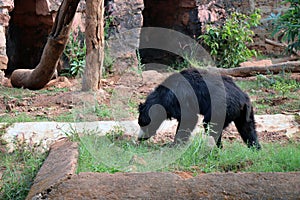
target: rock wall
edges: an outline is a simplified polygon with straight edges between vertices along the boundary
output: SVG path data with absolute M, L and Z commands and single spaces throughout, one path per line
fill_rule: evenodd
M 10 16 L 9 17 L 9 12 L 11 12 L 14 6 L 14 4 L 13 0 L 0 0 L 0 70 L 4 70 L 7 68 L 8 58 L 6 52 L 6 37 L 5 33 L 9 24 Z
M 10 73 L 15 69 L 26 68 L 32 69 L 38 64 L 42 51 L 47 39 L 47 36 L 51 30 L 53 23 L 53 16 L 48 12 L 47 1 L 45 0 L 38 1 L 34 0 L 29 0 L 25 1 L 19 0 L 14 0 L 14 8 L 10 14 L 11 18 L 8 25 L 7 34 L 7 55 L 9 59 L 7 72 Z
M 107 14 L 112 20 L 111 28 L 107 37 L 107 43 L 110 54 L 113 57 L 114 61 L 113 71 L 118 74 L 122 74 L 126 72 L 130 68 L 135 68 L 138 66 L 138 62 L 136 54 L 136 50 L 139 48 L 140 29 L 143 25 L 143 19 L 142 10 L 144 9 L 144 5 L 143 0 L 108 0 L 106 2 Z
M 271 23 L 268 19 L 272 13 L 277 14 L 283 12 L 288 8 L 288 4 L 282 4 L 282 1 L 278 0 L 273 1 L 259 0 L 247 0 L 243 1 L 223 0 L 210 1 L 208 0 L 197 0 L 198 12 L 199 22 L 204 21 L 201 18 L 200 11 L 205 12 L 209 11 L 208 16 L 209 21 L 213 21 L 214 18 L 217 21 L 222 18 L 223 12 L 222 14 L 222 9 L 224 9 L 226 13 L 224 14 L 226 15 L 232 11 L 236 11 L 248 14 L 252 12 L 256 9 L 260 9 L 262 18 L 260 23 L 262 24 L 252 30 L 255 32 L 254 43 L 250 45 L 250 48 L 253 48 L 259 51 L 263 54 L 268 55 L 272 55 L 274 56 L 282 54 L 284 48 L 267 44 L 265 41 L 266 38 L 272 39 L 271 32 L 272 34 L 272 28 Z M 220 10 L 216 10 L 217 7 Z
M 173 29 L 179 31 L 192 37 L 199 33 L 199 29 L 197 17 L 197 8 L 196 1 L 192 0 L 172 0 L 158 1 L 144 0 L 145 6 L 145 10 L 143 11 L 144 23 L 144 27 L 161 27 Z

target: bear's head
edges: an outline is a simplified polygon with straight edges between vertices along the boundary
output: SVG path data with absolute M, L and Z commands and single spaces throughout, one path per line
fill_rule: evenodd
M 161 124 L 167 117 L 164 107 L 159 104 L 152 104 L 147 101 L 143 104 L 139 104 L 139 112 L 138 123 L 140 126 L 140 132 L 138 136 L 138 140 L 140 141 L 149 139 L 151 137 L 156 134 L 157 129 L 159 128 Z

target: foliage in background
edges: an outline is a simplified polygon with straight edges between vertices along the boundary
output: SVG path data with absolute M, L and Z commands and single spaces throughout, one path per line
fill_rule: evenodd
M 140 76 L 145 69 L 145 64 L 142 63 L 142 59 L 139 51 L 136 51 L 136 52 L 138 63 L 137 70 L 139 75 L 140 73 Z
M 114 22 L 115 20 L 113 16 L 105 16 L 104 23 L 104 35 L 105 39 L 108 39 L 114 30 Z
M 287 72 L 283 69 L 280 73 L 275 75 L 270 72 L 265 75 L 259 74 L 256 76 L 256 80 L 237 80 L 236 82 L 239 87 L 250 95 L 256 114 L 280 114 L 286 112 L 291 112 L 299 110 L 300 106 L 300 98 L 299 94 L 300 90 L 300 82 L 291 76 L 291 72 Z
M 298 50 L 300 50 L 300 1 L 298 0 L 286 0 L 281 3 L 286 4 L 288 3 L 290 6 L 288 10 L 282 14 L 280 13 L 277 15 L 273 14 L 269 17 L 273 22 L 274 27 L 273 36 L 277 34 L 281 36 L 282 40 L 288 43 L 288 51 L 292 51 L 293 49 Z
M 70 68 L 69 66 L 68 71 L 67 73 L 72 76 L 81 76 L 83 73 L 85 65 L 86 52 L 85 35 L 79 29 L 77 30 L 79 31 L 70 33 L 69 40 L 65 49 L 64 53 L 67 58 L 68 58 Z
M 86 51 L 85 34 L 78 29 L 76 32 L 74 32 L 70 33 L 69 40 L 65 49 L 64 54 L 67 58 L 70 66 L 67 70 L 67 71 L 66 75 L 73 76 L 73 77 L 82 75 L 84 70 L 86 58 Z M 106 76 L 113 71 L 113 65 L 115 61 L 112 56 L 111 57 L 110 51 L 107 45 L 105 45 L 104 54 L 103 69 L 102 67 L 103 71 L 102 73 L 104 77 Z M 113 18 L 111 17 L 106 17 L 105 19 L 104 32 L 105 40 L 109 37 L 111 29 L 111 25 L 113 22 Z
M 107 45 L 105 45 L 104 52 L 104 56 L 102 72 L 103 77 L 109 76 L 107 75 L 113 72 L 113 67 L 115 60 L 111 55 L 111 53 Z
M 115 60 L 111 55 L 111 53 L 107 42 L 105 42 L 104 54 L 104 58 L 102 70 L 102 75 L 105 77 L 109 75 L 109 74 L 113 72 L 113 67 Z M 106 41 L 114 32 L 115 30 L 114 23 L 115 25 L 115 20 L 113 16 L 109 16 L 108 14 L 105 14 L 104 23 L 104 37 Z
M 237 12 L 233 12 L 226 20 L 224 24 L 220 25 L 209 24 L 206 28 L 206 33 L 198 38 L 203 40 L 204 44 L 210 48 L 210 53 L 214 59 L 218 67 L 228 68 L 237 67 L 240 63 L 245 61 L 250 58 L 257 55 L 256 50 L 251 50 L 246 46 L 253 42 L 252 36 L 254 36 L 254 32 L 250 29 L 259 25 L 261 17 L 259 9 L 255 11 L 255 12 L 248 16 Z
M 294 92 L 300 89 L 300 83 L 295 80 L 290 78 L 290 74 L 285 72 L 284 69 L 280 74 L 275 76 L 273 73 L 270 73 L 269 77 L 262 75 L 257 75 L 257 87 L 262 88 L 269 88 L 274 90 L 282 95 L 282 98 L 286 98 L 286 95 L 290 93 L 290 92 Z

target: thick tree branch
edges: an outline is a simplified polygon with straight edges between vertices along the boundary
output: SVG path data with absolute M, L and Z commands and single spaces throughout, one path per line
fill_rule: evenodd
M 288 62 L 275 64 L 268 66 L 260 67 L 262 66 L 242 67 L 232 68 L 228 69 L 218 68 L 212 69 L 215 70 L 216 70 L 223 75 L 228 75 L 238 77 L 243 77 L 254 76 L 258 74 L 266 74 L 270 72 L 277 73 L 281 72 L 283 70 L 291 72 L 300 72 L 300 61 L 294 61 L 292 62 Z
M 71 25 L 78 5 L 80 0 L 63 0 L 56 17 L 53 27 L 43 51 L 40 61 L 36 68 L 32 70 L 28 69 L 22 69 L 16 70 L 12 73 L 11 78 L 11 82 L 14 87 L 22 88 L 21 87 L 35 90 L 43 88 L 51 79 L 56 69 L 57 64 L 63 52 L 65 47 L 68 40 L 69 34 L 71 30 Z

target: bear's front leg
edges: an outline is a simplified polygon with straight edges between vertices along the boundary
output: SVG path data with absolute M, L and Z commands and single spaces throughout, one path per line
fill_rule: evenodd
M 257 149 L 257 150 L 261 149 L 261 147 L 258 141 L 257 132 L 256 134 L 255 125 L 253 114 L 251 117 L 251 120 L 247 121 L 245 119 L 241 118 L 235 120 L 235 125 L 243 140 L 247 145 L 249 148 L 253 147 Z
M 215 141 L 218 148 L 223 148 L 222 141 L 222 131 L 220 132 L 216 132 L 213 128 L 213 126 L 208 123 L 210 122 L 207 122 L 203 121 L 203 126 L 206 134 L 208 134 L 213 137 Z
M 196 114 L 195 116 L 191 116 L 183 118 L 182 120 L 178 120 L 178 124 L 174 141 L 175 144 L 179 144 L 186 143 L 189 139 L 190 136 L 196 125 L 198 121 L 198 117 Z

